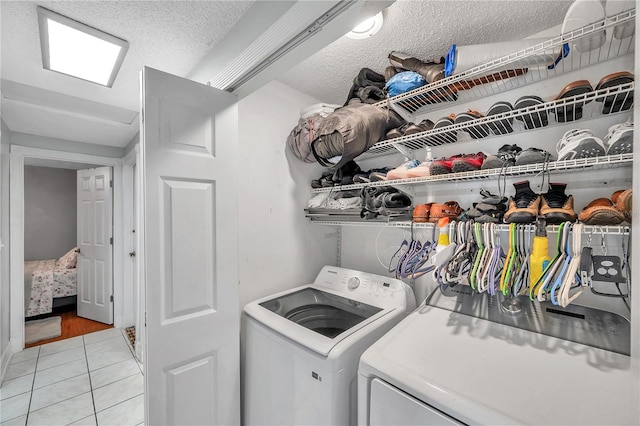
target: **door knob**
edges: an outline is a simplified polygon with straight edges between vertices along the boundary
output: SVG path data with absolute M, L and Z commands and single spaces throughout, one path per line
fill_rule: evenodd
M 130 257 L 134 257 L 136 256 L 136 252 L 134 251 L 130 252 L 129 255 Z

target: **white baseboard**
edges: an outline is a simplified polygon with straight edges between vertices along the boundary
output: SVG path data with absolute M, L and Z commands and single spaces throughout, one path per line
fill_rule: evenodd
M 9 343 L 5 348 L 5 349 L 1 355 L 0 362 L 0 384 L 2 383 L 11 358 L 13 354 L 13 353 L 11 349 L 11 343 Z

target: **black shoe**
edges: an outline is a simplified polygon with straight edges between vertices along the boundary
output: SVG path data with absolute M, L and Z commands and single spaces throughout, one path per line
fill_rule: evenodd
M 573 207 L 573 196 L 565 194 L 566 184 L 560 183 L 550 183 L 548 192 L 542 195 L 540 210 L 540 215 L 544 217 L 547 223 L 558 224 L 567 221 L 575 221 L 577 217 Z
M 491 169 L 505 167 L 509 167 L 515 165 L 516 159 L 517 154 L 523 150 L 516 145 L 504 144 L 498 151 L 497 155 L 488 155 L 486 159 L 485 159 L 481 168 L 482 170 Z
M 504 221 L 507 223 L 531 223 L 535 221 L 538 215 L 540 209 L 541 197 L 532 191 L 528 181 L 513 183 L 516 190 L 515 196 L 510 197 L 507 211 L 504 216 Z

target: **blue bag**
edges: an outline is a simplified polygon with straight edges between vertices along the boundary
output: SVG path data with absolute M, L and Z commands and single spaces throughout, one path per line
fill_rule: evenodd
M 394 96 L 413 90 L 426 84 L 426 80 L 418 73 L 411 71 L 404 71 L 406 72 L 397 73 L 388 80 L 385 86 L 390 97 Z

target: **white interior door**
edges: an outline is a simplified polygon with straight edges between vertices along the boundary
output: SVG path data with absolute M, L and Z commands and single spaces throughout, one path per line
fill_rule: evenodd
M 142 220 L 140 250 L 146 296 L 146 332 L 145 375 L 147 396 L 146 423 L 152 425 L 239 425 L 239 332 L 237 186 L 237 108 L 235 95 L 145 67 L 142 78 L 143 102 L 141 149 L 142 187 Z
M 77 266 L 77 312 L 78 316 L 109 324 L 113 324 L 113 315 L 112 250 L 112 190 L 111 167 L 101 167 L 92 169 L 78 170 L 77 175 L 77 218 L 78 222 L 77 233 L 79 251 Z

